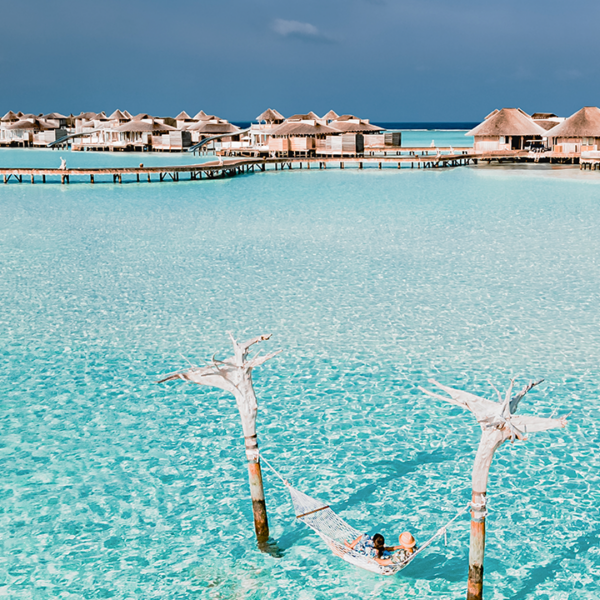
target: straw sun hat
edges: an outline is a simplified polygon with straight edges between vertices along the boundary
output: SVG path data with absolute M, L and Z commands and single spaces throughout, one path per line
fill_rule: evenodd
M 412 548 L 417 544 L 414 538 L 410 532 L 403 532 L 399 537 L 399 543 L 403 548 L 410 549 Z

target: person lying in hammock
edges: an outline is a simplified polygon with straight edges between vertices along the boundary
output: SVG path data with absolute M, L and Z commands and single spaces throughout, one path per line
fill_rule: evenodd
M 344 541 L 346 547 L 374 559 L 378 564 L 387 565 L 406 562 L 417 548 L 415 538 L 408 532 L 403 532 L 399 537 L 399 546 L 386 547 L 384 538 L 381 534 L 377 533 L 372 537 L 366 534 L 359 535 L 356 539 L 351 542 Z

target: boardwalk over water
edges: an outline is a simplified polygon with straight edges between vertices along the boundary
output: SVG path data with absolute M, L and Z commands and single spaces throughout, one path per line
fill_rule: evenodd
M 280 170 L 297 168 L 317 169 L 354 167 L 360 169 L 369 166 L 379 168 L 387 167 L 402 168 L 443 168 L 475 164 L 479 161 L 504 160 L 513 160 L 526 157 L 528 153 L 520 152 L 512 152 L 494 153 L 489 155 L 475 154 L 469 149 L 451 154 L 423 154 L 371 156 L 347 156 L 268 158 L 240 158 L 216 160 L 193 165 L 144 167 L 68 168 L 0 168 L 0 173 L 4 183 L 14 182 L 47 183 L 52 182 L 71 183 L 71 177 L 82 178 L 89 178 L 89 183 L 104 182 L 120 183 L 127 182 L 153 182 L 226 178 L 255 171 Z

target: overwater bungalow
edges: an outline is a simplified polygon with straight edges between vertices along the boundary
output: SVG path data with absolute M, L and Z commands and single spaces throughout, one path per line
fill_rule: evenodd
M 219 118 L 214 115 L 207 115 L 205 113 L 197 123 L 188 126 L 187 131 L 191 133 L 192 138 L 192 143 L 197 143 L 210 137 L 226 134 L 232 134 L 221 138 L 220 143 L 229 143 L 239 141 L 239 135 L 240 129 L 236 126 L 223 119 Z
M 255 118 L 259 125 L 265 124 L 269 126 L 278 125 L 284 122 L 285 118 L 281 113 L 274 109 L 269 108 Z
M 42 116 L 43 120 L 48 123 L 54 125 L 58 128 L 66 129 L 68 124 L 68 117 L 56 112 L 46 114 Z
M 110 141 L 114 149 L 133 150 L 147 150 L 180 151 L 185 147 L 191 146 L 191 137 L 188 132 L 179 130 L 172 126 L 156 122 L 150 123 L 144 120 L 133 121 L 133 120 L 115 127 L 111 134 L 116 134 L 116 139 Z
M 532 142 L 537 141 L 541 142 L 546 135 L 546 130 L 539 125 L 525 112 L 517 108 L 505 108 L 491 112 L 481 124 L 464 135 L 474 137 L 474 152 L 488 152 L 510 150 L 523 150 Z
M 108 118 L 109 121 L 114 122 L 118 124 L 122 124 L 127 122 L 131 120 L 131 117 L 126 116 L 123 112 L 117 109 L 111 114 Z
M 600 144 L 600 111 L 599 107 L 589 106 L 581 109 L 547 132 L 549 146 L 553 150 L 555 154 L 577 154 L 588 151 L 598 151 Z
M 9 145 L 10 134 L 8 134 L 7 127 L 12 124 L 20 120 L 19 116 L 17 114 L 10 110 L 0 119 L 0 145 Z
M 315 119 L 302 118 L 294 121 L 291 117 L 282 124 L 271 130 L 268 134 L 268 151 L 278 156 L 306 156 L 314 154 L 319 150 L 325 150 L 327 137 L 333 135 L 339 135 L 339 131 L 328 126 L 317 123 Z M 297 117 L 306 117 L 309 115 L 293 115 Z
M 252 123 L 247 138 L 248 139 L 247 144 L 250 147 L 259 149 L 263 148 L 268 150 L 268 136 L 270 131 L 280 125 L 285 121 L 285 117 L 275 109 L 269 108 L 255 118 L 258 123 Z
M 399 147 L 401 144 L 401 132 L 385 132 L 385 129 L 370 123 L 369 119 L 361 119 L 353 115 L 342 115 L 329 122 L 329 126 L 334 128 L 345 134 L 362 134 L 363 138 L 363 144 L 365 151 L 380 149 L 386 147 Z
M 181 111 L 175 118 L 176 124 L 177 129 L 187 129 L 191 125 L 197 122 L 185 111 Z
M 6 126 L 2 128 L 2 132 L 1 141 L 3 145 L 28 147 L 35 146 L 45 146 L 49 143 L 67 134 L 66 130 L 37 117 L 23 115 L 23 117 L 16 121 L 6 122 Z

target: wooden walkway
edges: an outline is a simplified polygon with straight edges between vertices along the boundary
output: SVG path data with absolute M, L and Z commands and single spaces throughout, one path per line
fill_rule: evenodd
M 218 160 L 191 165 L 147 167 L 73 168 L 0 168 L 0 173 L 5 184 L 11 182 L 50 183 L 59 181 L 63 184 L 70 184 L 71 177 L 88 178 L 91 184 L 95 184 L 98 177 L 103 177 L 97 182 L 110 182 L 120 184 L 124 182 L 154 182 L 227 178 L 256 171 L 294 169 L 325 169 L 330 167 L 343 169 L 349 167 L 362 169 L 366 166 L 372 166 L 380 169 L 384 167 L 407 168 L 441 168 L 462 166 L 487 161 L 521 160 L 527 153 L 510 151 L 485 154 L 466 153 L 462 151 L 454 154 L 379 156 L 356 156 L 273 158 L 241 158 Z

